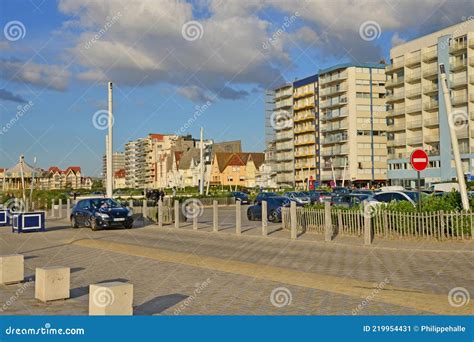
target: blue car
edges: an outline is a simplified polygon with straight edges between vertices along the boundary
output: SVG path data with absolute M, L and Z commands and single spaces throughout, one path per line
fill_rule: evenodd
M 93 230 L 97 230 L 101 228 L 122 227 L 129 229 L 133 227 L 132 211 L 110 198 L 91 198 L 81 200 L 75 205 L 71 213 L 70 218 L 71 225 L 73 228 L 77 228 L 81 226 L 89 227 Z
M 289 207 L 292 200 L 287 197 L 279 196 L 267 197 L 269 198 L 264 199 L 267 203 L 267 215 L 268 221 L 273 222 L 281 222 L 282 218 L 282 207 Z M 254 221 L 262 219 L 262 203 L 261 201 L 247 208 L 247 217 L 249 221 Z M 297 206 L 301 206 L 301 204 L 297 203 Z
M 249 202 L 248 196 L 246 193 L 237 191 L 235 192 L 231 192 L 231 196 L 235 198 L 236 201 L 240 201 L 242 205 L 243 204 L 248 204 Z
M 280 196 L 276 193 L 272 192 L 261 192 L 256 196 L 255 201 L 255 203 L 261 203 L 262 200 L 266 200 L 271 197 L 278 197 Z

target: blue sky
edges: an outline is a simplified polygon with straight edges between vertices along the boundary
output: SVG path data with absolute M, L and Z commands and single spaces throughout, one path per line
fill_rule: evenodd
M 317 73 L 318 69 L 344 62 L 375 62 L 388 57 L 390 46 L 429 32 L 461 22 L 474 13 L 473 4 L 468 1 L 435 2 L 430 0 L 408 1 L 351 0 L 274 2 L 270 1 L 204 0 L 189 2 L 173 0 L 143 1 L 85 1 L 3 0 L 0 5 L 0 24 L 3 29 L 0 41 L 0 167 L 10 167 L 23 152 L 29 162 L 36 156 L 40 167 L 80 165 L 87 175 L 96 176 L 101 173 L 105 131 L 94 127 L 93 116 L 97 111 L 107 109 L 107 80 L 114 81 L 115 150 L 122 150 L 125 142 L 152 133 L 175 133 L 192 117 L 197 108 L 211 100 L 210 105 L 186 131 L 198 137 L 199 126 L 205 126 L 205 136 L 219 141 L 241 139 L 246 151 L 262 151 L 264 146 L 263 89 Z M 31 107 L 13 124 L 6 126 L 29 101 Z M 362 36 L 360 30 L 365 24 L 375 29 L 374 36 Z M 21 22 L 20 37 L 8 30 L 14 21 Z

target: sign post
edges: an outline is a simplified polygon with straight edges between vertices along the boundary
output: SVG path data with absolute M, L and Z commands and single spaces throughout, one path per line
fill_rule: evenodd
M 412 166 L 417 172 L 417 179 L 418 201 L 418 209 L 421 210 L 421 178 L 420 173 L 427 168 L 429 160 L 428 156 L 424 150 L 420 149 L 415 149 L 412 153 L 410 157 L 410 162 Z

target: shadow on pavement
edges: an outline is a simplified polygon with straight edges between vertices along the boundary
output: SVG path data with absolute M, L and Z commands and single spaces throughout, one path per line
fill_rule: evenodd
M 189 297 L 181 294 L 171 294 L 169 295 L 159 296 L 152 299 L 134 308 L 134 315 L 151 315 L 160 313 L 164 311 L 182 301 Z

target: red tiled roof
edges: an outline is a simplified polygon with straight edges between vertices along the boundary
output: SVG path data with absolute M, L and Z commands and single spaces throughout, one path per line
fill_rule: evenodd
M 79 166 L 71 166 L 66 169 L 67 170 L 61 170 L 59 167 L 55 166 L 51 166 L 48 170 L 49 173 L 56 173 L 66 174 L 70 171 L 75 172 L 73 173 L 81 172 L 81 167 Z
M 124 178 L 125 176 L 125 169 L 120 169 L 116 171 L 114 176 L 116 177 L 114 178 Z
M 51 166 L 48 170 L 48 172 L 55 172 L 62 173 L 62 169 L 61 171 L 57 166 Z
M 163 141 L 164 137 L 164 135 L 162 134 L 149 134 L 149 138 L 150 138 L 154 140 Z

